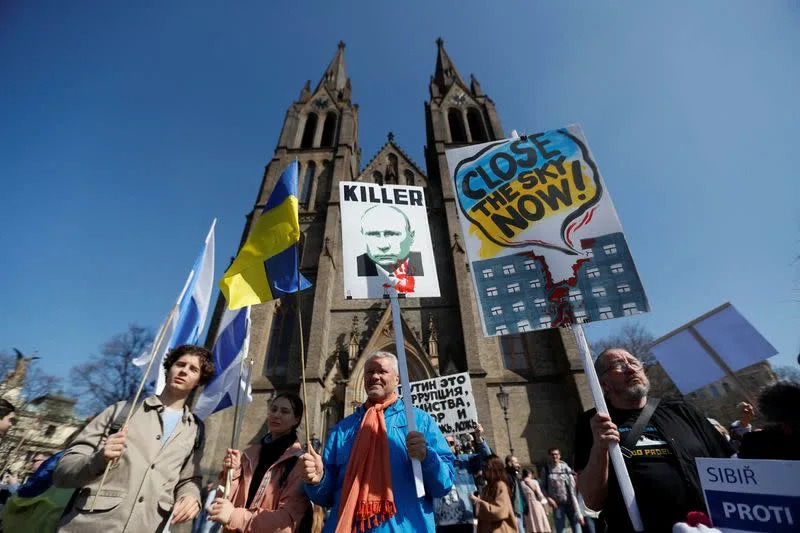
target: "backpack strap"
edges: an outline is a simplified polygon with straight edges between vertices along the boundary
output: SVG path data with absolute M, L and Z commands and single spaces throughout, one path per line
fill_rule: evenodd
M 631 429 L 620 444 L 625 448 L 632 451 L 647 425 L 648 424 L 660 401 L 659 398 L 650 397 L 640 413 Z
M 196 423 L 197 427 L 193 449 L 196 452 L 200 450 L 203 447 L 205 439 L 205 430 L 204 423 L 196 414 L 192 413 L 193 418 L 195 423 Z

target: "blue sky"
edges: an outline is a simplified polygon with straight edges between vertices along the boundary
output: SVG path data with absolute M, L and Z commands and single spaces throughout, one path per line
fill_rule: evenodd
M 729 300 L 779 349 L 778 364 L 793 362 L 800 348 L 797 325 L 800 314 L 800 230 L 796 149 L 800 136 L 800 105 L 797 100 L 800 10 L 795 2 L 675 1 L 663 4 L 610 2 L 354 2 L 342 3 L 204 2 L 11 2 L 0 5 L 0 180 L 2 206 L 0 277 L 3 281 L 0 349 L 38 350 L 45 370 L 61 376 L 133 321 L 156 328 L 179 292 L 213 217 L 217 217 L 218 276 L 234 254 L 266 164 L 271 157 L 287 106 L 295 99 L 307 78 L 315 85 L 342 39 L 355 102 L 360 104 L 360 140 L 366 165 L 390 132 L 419 165 L 424 162 L 424 103 L 439 35 L 464 78 L 473 72 L 496 104 L 506 131 L 535 132 L 577 122 L 583 127 L 620 216 L 653 309 L 641 321 L 658 336 Z M 623 319 L 586 328 L 590 339 L 602 337 L 620 326 Z

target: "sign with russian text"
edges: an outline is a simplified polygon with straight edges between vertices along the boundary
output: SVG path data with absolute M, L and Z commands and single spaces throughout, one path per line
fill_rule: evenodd
M 401 297 L 436 297 L 440 295 L 435 261 L 432 248 L 423 187 L 414 186 L 390 185 L 382 186 L 370 183 L 350 182 L 340 182 L 339 187 L 342 230 L 344 290 L 346 299 L 384 298 L 392 285 Z
M 696 458 L 696 463 L 709 514 L 714 527 L 728 533 L 785 533 L 800 531 L 800 462 L 792 461 Z
M 447 150 L 446 155 L 480 310 L 484 332 L 488 337 L 606 319 L 649 311 L 648 302 L 615 210 L 597 166 L 579 126 L 572 126 L 526 136 Z
M 419 381 L 411 382 L 411 400 L 413 405 L 429 413 L 437 422 L 441 431 L 445 435 L 454 435 L 472 433 L 477 426 L 478 420 L 469 374 L 465 372 Z M 402 388 L 398 388 L 398 395 L 402 396 Z

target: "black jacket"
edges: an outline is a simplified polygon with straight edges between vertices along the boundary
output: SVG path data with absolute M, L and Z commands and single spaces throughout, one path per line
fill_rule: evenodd
M 679 436 L 690 432 L 703 444 L 704 453 L 696 457 L 729 458 L 734 452 L 730 444 L 708 421 L 697 409 L 680 399 L 663 399 L 658 405 L 650 421 L 667 441 L 667 445 L 674 455 L 682 478 L 687 487 L 687 494 L 693 503 L 695 509 L 705 509 L 705 503 L 699 477 L 695 463 L 695 456 L 690 453 L 682 443 Z M 586 440 L 587 430 L 590 447 L 592 437 L 589 428 L 590 419 L 596 414 L 596 409 L 590 409 L 578 418 L 576 445 L 582 440 Z M 609 469 L 609 498 L 621 498 L 619 486 L 613 469 Z M 582 470 L 586 464 L 588 454 L 584 457 L 576 457 L 574 464 L 576 470 Z

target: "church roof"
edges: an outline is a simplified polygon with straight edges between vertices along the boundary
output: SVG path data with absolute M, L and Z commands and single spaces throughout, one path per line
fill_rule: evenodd
M 447 53 L 444 47 L 444 42 L 440 37 L 436 42 L 438 49 L 434 76 L 432 82 L 437 85 L 441 94 L 444 94 L 450 86 L 457 82 L 466 88 L 466 84 Z
M 345 88 L 349 80 L 347 75 L 344 56 L 345 43 L 340 40 L 336 54 L 325 71 L 321 79 L 317 88 L 325 84 L 332 94 L 336 94 Z
M 377 158 L 388 150 L 390 146 L 397 152 L 405 158 L 407 164 L 408 164 L 427 180 L 427 175 L 416 163 L 400 145 L 395 142 L 394 137 L 394 133 L 390 132 L 387 135 L 387 140 L 378 150 L 364 167 L 359 171 L 359 179 Z

